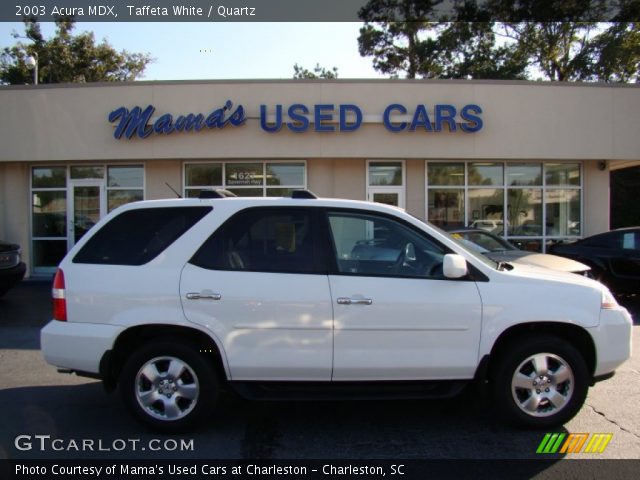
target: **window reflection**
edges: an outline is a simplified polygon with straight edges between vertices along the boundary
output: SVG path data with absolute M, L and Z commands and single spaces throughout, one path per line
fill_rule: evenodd
M 553 236 L 579 236 L 581 231 L 580 220 L 580 191 L 575 189 L 571 190 L 563 189 L 552 189 L 547 191 L 545 203 L 546 215 L 546 235 Z
M 33 203 L 32 209 L 33 237 L 66 237 L 66 224 L 67 212 L 66 191 L 41 191 L 33 193 L 32 198 Z
M 508 231 L 509 235 L 518 236 L 539 236 L 543 234 L 542 215 L 542 189 L 508 189 L 508 200 L 509 226 Z
M 430 188 L 428 198 L 428 221 L 442 228 L 460 227 L 464 226 L 464 190 L 460 189 L 446 189 Z
M 499 234 L 503 234 L 504 198 L 504 189 L 469 189 L 468 193 L 469 197 L 469 202 L 470 218 L 468 225 L 474 228 L 481 228 Z
M 515 186 L 542 186 L 542 164 L 509 164 L 507 167 L 507 179 L 508 185 Z

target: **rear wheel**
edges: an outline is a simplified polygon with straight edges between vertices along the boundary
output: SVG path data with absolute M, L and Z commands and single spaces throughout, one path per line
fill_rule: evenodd
M 540 335 L 535 337 L 521 340 L 520 344 L 511 348 L 498 359 L 499 364 L 494 379 L 494 398 L 499 415 L 504 416 L 506 421 L 528 427 L 545 428 L 562 424 L 574 417 L 583 405 L 588 391 L 589 375 L 585 360 L 579 352 L 571 345 L 557 337 L 545 335 Z
M 218 393 L 218 383 L 213 368 L 191 345 L 167 340 L 156 340 L 144 345 L 128 358 L 122 371 L 119 386 L 124 402 L 137 419 L 157 430 L 169 433 L 187 430 L 206 418 L 213 409 Z

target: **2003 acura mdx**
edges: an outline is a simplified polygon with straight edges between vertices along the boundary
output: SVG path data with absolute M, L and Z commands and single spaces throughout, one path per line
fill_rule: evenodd
M 223 190 L 203 195 L 216 198 L 145 201 L 119 207 L 88 232 L 63 260 L 53 282 L 54 318 L 42 331 L 41 346 L 47 361 L 64 371 L 101 378 L 108 389 L 118 387 L 128 408 L 142 421 L 168 433 L 191 427 L 212 411 L 218 393 L 224 386 L 250 398 L 406 397 L 427 398 L 452 396 L 472 381 L 486 383 L 502 416 L 522 425 L 542 428 L 565 423 L 579 411 L 593 382 L 609 377 L 631 354 L 632 319 L 603 285 L 585 277 L 533 267 L 499 264 L 470 251 L 442 231 L 390 206 L 365 202 L 317 198 L 308 191 L 295 192 L 292 198 L 229 198 Z

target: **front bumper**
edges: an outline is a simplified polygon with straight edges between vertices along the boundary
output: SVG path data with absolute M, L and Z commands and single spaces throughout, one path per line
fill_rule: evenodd
M 613 309 L 605 309 L 601 310 L 599 326 L 587 329 L 591 335 L 595 344 L 597 355 L 596 369 L 594 373 L 594 377 L 604 377 L 614 371 L 619 366 L 631 357 L 632 351 L 632 332 L 633 324 L 632 319 L 628 311 L 624 307 Z
M 96 374 L 100 373 L 100 362 L 106 351 L 110 350 L 119 334 L 123 331 L 125 327 L 102 324 L 57 321 L 53 320 L 46 325 L 41 331 L 41 349 L 46 362 L 60 368 Z
M 22 262 L 17 265 L 11 268 L 4 269 L 0 269 L 0 291 L 7 290 L 15 285 L 20 282 L 23 278 L 25 274 L 26 270 L 26 265 Z

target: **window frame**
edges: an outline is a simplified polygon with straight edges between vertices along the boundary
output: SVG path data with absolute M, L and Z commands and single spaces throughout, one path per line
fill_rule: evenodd
M 135 208 L 124 211 L 112 218 L 99 230 L 95 232 L 75 255 L 71 260 L 73 264 L 82 265 L 101 265 L 128 267 L 141 267 L 153 261 L 193 228 L 213 211 L 213 206 L 207 205 L 202 205 L 198 206 L 167 206 L 155 207 Z M 92 261 L 82 258 L 92 254 L 92 252 L 86 253 L 87 250 L 95 249 L 95 242 L 101 242 L 105 243 L 103 237 L 110 227 L 113 229 L 113 225 L 119 221 L 131 221 L 123 218 L 126 216 L 140 215 L 146 213 L 153 212 L 157 217 L 159 213 L 167 218 L 167 212 L 172 211 L 190 211 L 196 219 L 189 224 L 186 228 L 174 233 L 159 246 L 161 246 L 153 255 L 142 256 L 142 260 L 138 262 Z M 150 239 L 144 246 L 148 246 L 162 229 L 153 232 L 153 235 L 147 235 Z M 180 216 L 176 215 L 161 227 L 167 226 Z M 137 224 L 144 223 L 148 223 L 149 219 L 147 216 L 146 222 L 141 222 L 139 218 Z M 119 224 L 118 228 L 123 229 Z M 145 233 L 149 233 L 148 229 Z
M 572 241 L 582 239 L 584 231 L 585 206 L 584 202 L 585 180 L 584 176 L 585 172 L 584 161 L 580 160 L 550 160 L 546 161 L 538 160 L 518 160 L 501 161 L 488 159 L 454 160 L 426 160 L 425 161 L 424 183 L 425 191 L 425 220 L 429 220 L 429 188 L 463 190 L 464 200 L 464 222 L 465 228 L 473 221 L 470 209 L 470 200 L 469 191 L 476 189 L 502 189 L 503 197 L 503 233 L 501 237 L 508 241 L 522 242 L 531 241 L 539 241 L 541 245 L 541 253 L 546 252 L 549 242 Z M 542 231 L 541 235 L 533 235 L 529 236 L 509 234 L 509 229 L 504 222 L 508 215 L 508 191 L 521 189 L 539 189 L 541 193 L 541 213 Z M 555 190 L 574 190 L 579 192 L 580 210 L 580 233 L 575 235 L 547 235 L 547 200 L 550 192 Z M 429 164 L 449 164 L 452 163 L 464 163 L 464 184 L 459 186 L 441 185 L 430 185 L 428 178 Z M 501 164 L 503 168 L 503 180 L 502 185 L 481 186 L 469 184 L 469 166 L 475 163 L 488 163 Z M 509 166 L 527 165 L 528 164 L 541 164 L 541 185 L 521 185 L 515 186 L 507 184 Z M 556 164 L 577 165 L 579 170 L 580 180 L 579 185 L 547 185 L 546 181 L 547 173 L 547 166 Z
M 398 207 L 404 209 L 406 208 L 406 161 L 403 159 L 368 159 L 366 162 L 366 185 L 365 198 L 373 202 L 373 197 L 375 193 L 383 193 L 398 194 Z M 370 176 L 370 166 L 377 163 L 400 163 L 401 169 L 401 176 L 402 180 L 401 185 L 371 185 Z
M 443 250 L 443 256 L 447 254 L 456 252 L 428 233 L 403 219 L 386 213 L 377 211 L 346 208 L 323 207 L 321 210 L 323 211 L 322 220 L 324 224 L 322 229 L 325 234 L 325 240 L 323 243 L 327 252 L 330 257 L 327 263 L 329 267 L 328 275 L 336 275 L 352 277 L 393 278 L 418 281 L 476 281 L 472 273 L 476 270 L 474 266 L 468 262 L 470 275 L 457 279 L 451 279 L 444 277 L 432 277 L 399 275 L 341 272 L 338 266 L 337 249 L 331 229 L 329 215 L 333 213 L 344 215 L 376 216 L 399 224 L 413 233 L 421 237 L 434 244 Z
M 195 198 L 189 197 L 188 192 L 191 190 L 195 191 L 204 189 L 219 188 L 230 190 L 243 189 L 247 190 L 254 189 L 262 189 L 262 197 L 267 197 L 268 190 L 283 189 L 307 189 L 308 181 L 308 169 L 307 160 L 299 159 L 278 160 L 244 159 L 246 160 L 196 160 L 184 161 L 182 167 L 182 193 L 184 198 Z M 262 185 L 248 185 L 244 186 L 230 185 L 226 185 L 226 173 L 227 165 L 232 164 L 245 164 L 250 163 L 261 164 L 264 181 Z M 277 185 L 267 185 L 266 176 L 267 164 L 302 164 L 303 168 L 303 184 Z M 220 164 L 222 168 L 221 177 L 222 181 L 220 185 L 187 185 L 187 165 L 212 165 L 214 164 Z

